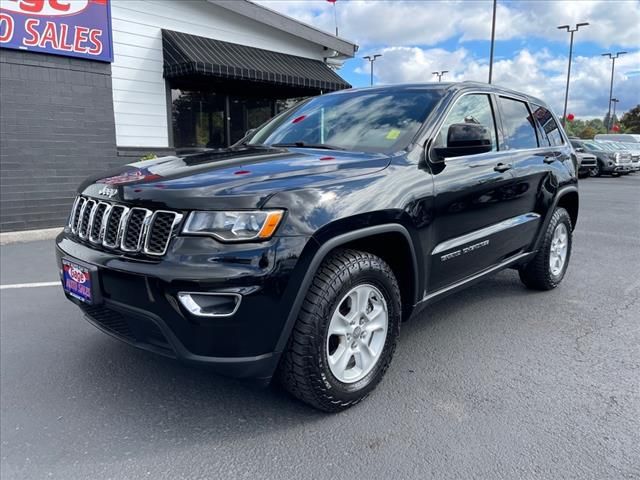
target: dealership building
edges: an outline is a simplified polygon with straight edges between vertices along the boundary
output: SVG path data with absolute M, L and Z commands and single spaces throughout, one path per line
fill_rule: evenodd
M 59 227 L 65 222 L 78 184 L 87 176 L 154 154 L 160 156 L 209 148 L 222 148 L 237 142 L 249 130 L 304 97 L 350 88 L 335 70 L 356 52 L 357 45 L 245 0 L 1 0 L 0 17 L 0 232 Z

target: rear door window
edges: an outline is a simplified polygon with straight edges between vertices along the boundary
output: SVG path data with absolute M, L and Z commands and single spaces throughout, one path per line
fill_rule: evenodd
M 537 148 L 538 144 L 534 119 L 528 108 L 526 103 L 518 100 L 502 97 L 498 97 L 498 103 L 502 118 L 502 122 L 505 138 L 505 142 L 509 149 L 526 149 Z
M 543 136 L 541 142 L 542 145 L 556 146 L 560 146 L 564 144 L 564 141 L 558 125 L 550 111 L 542 106 L 531 104 L 534 110 L 533 114 L 542 129 Z

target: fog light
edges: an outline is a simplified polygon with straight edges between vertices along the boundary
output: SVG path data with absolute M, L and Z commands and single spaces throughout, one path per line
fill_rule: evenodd
M 228 317 L 234 315 L 238 309 L 242 298 L 240 294 L 230 293 L 188 292 L 178 292 L 178 298 L 181 303 L 191 314 L 201 317 Z

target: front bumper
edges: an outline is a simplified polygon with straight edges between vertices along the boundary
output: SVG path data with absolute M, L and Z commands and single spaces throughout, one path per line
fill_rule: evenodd
M 72 297 L 66 296 L 81 308 L 88 320 L 102 330 L 117 338 L 135 346 L 187 362 L 208 365 L 218 372 L 229 376 L 268 379 L 276 368 L 280 354 L 276 348 L 297 292 L 297 269 L 303 269 L 298 261 L 308 241 L 308 237 L 278 237 L 264 243 L 225 245 L 206 237 L 178 237 L 173 240 L 167 254 L 160 259 L 133 258 L 92 248 L 78 241 L 66 231 L 57 237 L 57 258 L 60 266 L 62 257 L 98 267 L 98 285 L 101 300 L 97 305 L 87 305 Z M 178 292 L 209 292 L 240 294 L 243 299 L 233 316 L 209 318 L 194 316 L 177 299 Z

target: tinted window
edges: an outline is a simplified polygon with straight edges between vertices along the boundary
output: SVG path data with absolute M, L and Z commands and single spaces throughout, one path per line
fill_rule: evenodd
M 351 150 L 377 152 L 392 151 L 397 148 L 402 148 L 408 144 L 442 95 L 442 90 L 431 90 L 411 91 L 347 92 L 316 97 L 278 116 L 262 128 L 250 139 L 249 144 L 293 144 L 299 142 L 312 145 L 321 144 Z
M 559 146 L 564 144 L 564 141 L 557 124 L 551 112 L 545 108 L 537 105 L 531 104 L 534 109 L 533 115 L 538 121 L 544 132 L 544 135 L 541 142 L 542 145 L 547 144 L 550 146 Z
M 447 116 L 434 141 L 433 147 L 446 147 L 447 135 L 449 127 L 453 124 L 460 123 L 476 123 L 484 126 L 490 131 L 492 146 L 492 150 L 497 150 L 495 121 L 490 101 L 488 95 L 478 94 L 470 94 L 462 97 L 456 102 Z
M 505 141 L 510 149 L 520 149 L 537 148 L 538 146 L 535 128 L 535 124 L 526 104 L 523 102 L 502 97 L 499 97 L 499 103 L 502 116 L 502 121 L 505 137 Z

